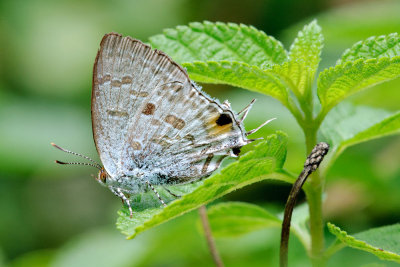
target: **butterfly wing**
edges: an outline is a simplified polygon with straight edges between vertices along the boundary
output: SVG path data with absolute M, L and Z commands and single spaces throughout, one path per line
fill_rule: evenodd
M 249 143 L 245 136 L 244 128 L 228 105 L 220 103 L 204 94 L 189 78 L 186 71 L 161 51 L 155 50 L 137 40 L 112 33 L 106 35 L 102 40 L 94 68 L 92 99 L 92 112 L 93 134 L 98 152 L 106 170 L 112 176 L 128 176 L 143 177 L 154 184 L 171 183 L 179 183 L 206 176 L 213 172 L 227 155 L 234 155 L 241 146 Z

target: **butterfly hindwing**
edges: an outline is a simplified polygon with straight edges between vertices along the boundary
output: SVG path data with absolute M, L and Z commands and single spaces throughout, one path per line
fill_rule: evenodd
M 168 183 L 180 183 L 207 176 L 219 166 L 223 158 L 232 154 L 232 149 L 238 148 L 250 142 L 246 139 L 244 128 L 227 104 L 222 104 L 204 94 L 189 78 L 185 70 L 160 51 L 152 49 L 147 45 L 137 40 L 111 33 L 103 38 L 95 63 L 94 70 L 92 100 L 92 110 L 93 132 L 98 152 L 106 170 L 111 176 L 142 177 L 155 184 Z
M 147 98 L 151 92 L 155 91 L 157 84 L 161 84 L 168 80 L 170 75 L 176 76 L 177 71 L 175 66 L 171 66 L 170 62 L 166 59 L 162 62 L 153 62 L 154 52 L 150 47 L 137 40 L 134 40 L 128 37 L 123 38 L 118 34 L 111 33 L 104 36 L 94 66 L 92 100 L 92 115 L 93 133 L 96 146 L 101 159 L 106 169 L 110 175 L 117 175 L 121 159 L 121 152 L 127 137 L 129 122 L 139 109 Z M 184 75 L 180 72 L 177 73 L 181 75 L 183 80 Z

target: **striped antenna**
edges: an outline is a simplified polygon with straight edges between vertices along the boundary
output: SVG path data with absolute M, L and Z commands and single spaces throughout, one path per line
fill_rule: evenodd
M 89 163 L 75 162 L 64 162 L 56 160 L 55 159 L 55 163 L 63 165 L 78 165 L 91 166 L 96 168 L 100 170 L 101 170 L 101 167 L 98 166 L 94 164 Z
M 82 165 L 91 166 L 97 168 L 101 170 L 102 169 L 101 165 L 96 162 L 90 158 L 86 156 L 63 148 L 53 143 L 51 143 L 52 146 L 64 152 L 78 156 L 86 159 L 92 162 L 93 164 L 88 163 L 70 162 L 71 163 L 58 161 L 56 160 L 55 162 L 59 164 L 77 165 Z

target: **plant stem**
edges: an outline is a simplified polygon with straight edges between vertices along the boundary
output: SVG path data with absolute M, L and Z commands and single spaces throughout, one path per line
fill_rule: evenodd
M 309 181 L 309 190 L 306 191 L 307 195 L 307 200 L 309 207 L 310 224 L 311 244 L 311 251 L 309 252 L 311 259 L 313 267 L 320 267 L 326 265 L 323 257 L 324 249 L 324 228 L 322 210 L 322 197 L 324 186 L 324 180 L 319 171 L 318 170 L 310 176 Z M 310 152 L 316 143 L 317 137 L 317 131 L 318 127 L 310 127 L 308 128 L 303 128 L 305 134 L 306 140 L 307 153 L 311 153 Z
M 305 191 L 309 208 L 311 244 L 311 248 L 309 252 L 313 267 L 320 267 L 325 266 L 326 257 L 324 257 L 324 226 L 322 212 L 322 196 L 324 188 L 324 177 L 318 169 L 317 171 L 310 175 L 307 188 Z M 317 132 L 327 111 L 321 110 L 319 114 L 315 117 L 313 115 L 313 98 L 311 94 L 305 99 L 299 99 L 301 108 L 303 112 L 304 116 L 300 116 L 300 113 L 297 109 L 296 112 L 291 111 L 296 118 L 304 133 L 306 141 L 306 152 L 308 156 L 317 142 Z M 311 92 L 311 87 L 307 91 Z
M 329 145 L 323 142 L 321 142 L 315 146 L 305 162 L 303 170 L 293 185 L 292 189 L 290 193 L 285 207 L 284 218 L 282 224 L 281 240 L 280 251 L 280 267 L 288 267 L 288 246 L 289 242 L 290 226 L 293 210 L 296 203 L 297 197 L 304 183 L 309 175 L 316 170 L 322 161 L 329 149 Z
M 337 252 L 343 248 L 346 247 L 345 243 L 342 242 L 338 239 L 337 239 L 325 250 L 324 254 L 324 258 L 327 259 L 328 259 Z
M 311 248 L 310 255 L 313 266 L 317 267 L 324 266 L 323 254 L 324 252 L 324 239 L 322 209 L 322 199 L 323 187 L 322 180 L 317 170 L 310 178 L 310 186 L 308 191 L 307 189 L 307 199 L 309 207 L 310 224 L 311 244 Z
M 199 212 L 204 231 L 205 236 L 208 244 L 209 249 L 215 263 L 217 267 L 222 267 L 224 266 L 221 258 L 216 247 L 214 239 L 212 235 L 212 234 L 209 222 L 205 205 L 203 205 L 199 208 Z

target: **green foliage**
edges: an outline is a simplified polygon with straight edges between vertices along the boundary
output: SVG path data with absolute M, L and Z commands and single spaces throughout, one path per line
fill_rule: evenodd
M 232 237 L 248 233 L 260 229 L 272 227 L 280 227 L 282 222 L 278 217 L 270 213 L 266 210 L 256 205 L 242 202 L 225 202 L 210 207 L 207 212 L 213 233 L 214 237 Z
M 297 96 L 311 93 L 311 86 L 320 61 L 320 56 L 323 44 L 323 38 L 320 27 L 315 20 L 304 27 L 302 31 L 299 32 L 297 37 L 291 46 L 289 54 L 290 62 L 288 63 L 289 67 L 285 67 L 287 75 L 293 82 L 293 86 L 291 86 Z M 298 63 L 296 67 L 293 67 L 294 63 Z
M 283 214 L 276 215 L 272 214 L 265 209 L 253 204 L 238 202 L 227 202 L 211 206 L 208 210 L 208 215 L 214 237 L 235 237 L 254 231 L 267 228 L 281 228 Z M 301 205 L 295 209 L 293 213 L 291 230 L 298 238 L 307 249 L 310 244 L 310 240 L 309 231 L 307 227 L 307 222 L 309 217 L 307 205 Z
M 322 124 L 320 129 L 320 133 L 324 139 L 328 140 L 331 145 L 330 155 L 331 159 L 328 163 L 332 164 L 337 157 L 347 148 L 354 145 L 374 139 L 400 132 L 400 112 L 391 113 L 384 110 L 363 106 L 354 106 L 349 103 L 341 103 L 331 111 Z
M 165 29 L 164 34 L 154 36 L 149 39 L 152 46 L 165 52 L 175 60 L 180 63 L 184 63 L 198 61 L 218 61 L 225 60 L 235 62 L 244 62 L 250 65 L 264 69 L 274 64 L 280 64 L 287 60 L 287 54 L 281 43 L 272 37 L 267 35 L 251 26 L 239 25 L 232 23 L 213 23 L 206 21 L 202 23 L 192 23 L 187 26 L 179 26 L 174 29 Z
M 163 35 L 157 35 L 150 38 L 150 43 L 155 47 L 165 52 L 175 60 L 183 64 L 187 69 L 191 78 L 197 81 L 208 83 L 214 83 L 227 84 L 244 88 L 254 91 L 270 95 L 278 99 L 285 105 L 287 105 L 287 89 L 280 79 L 279 74 L 272 71 L 265 72 L 265 70 L 276 64 L 281 64 L 288 59 L 287 53 L 280 42 L 253 27 L 242 25 L 205 22 L 203 23 L 193 23 L 188 26 L 180 26 L 175 29 L 169 29 L 165 30 Z
M 299 239 L 305 248 L 314 266 L 324 266 L 325 260 L 335 252 L 334 248 L 325 251 L 322 214 L 322 196 L 326 173 L 338 157 L 346 148 L 356 144 L 400 132 L 400 113 L 387 111 L 374 108 L 341 103 L 344 99 L 365 89 L 384 82 L 398 78 L 400 74 L 400 39 L 397 33 L 374 37 L 358 42 L 344 52 L 343 56 L 337 61 L 337 65 L 324 70 L 317 76 L 324 40 L 321 28 L 315 20 L 301 29 L 287 53 L 280 42 L 251 26 L 210 22 L 196 23 L 165 30 L 163 34 L 150 37 L 150 45 L 163 51 L 186 68 L 191 78 L 199 82 L 231 85 L 274 97 L 282 103 L 292 114 L 304 132 L 307 151 L 310 152 L 319 139 L 326 140 L 331 144 L 332 149 L 326 161 L 324 171 L 315 173 L 304 187 L 308 203 L 295 209 L 292 219 L 292 231 Z M 265 179 L 275 179 L 291 183 L 295 180 L 283 169 L 286 153 L 286 136 L 279 132 L 257 145 L 254 149 L 218 173 L 205 180 L 193 191 L 170 203 L 165 208 L 140 206 L 140 201 L 135 201 L 136 213 L 133 219 L 129 219 L 127 209 L 121 209 L 117 227 L 130 238 L 145 230 L 195 209 L 246 185 Z M 215 237 L 237 236 L 264 228 L 279 227 L 282 216 L 275 216 L 257 205 L 233 202 L 217 204 L 209 209 L 208 214 Z M 357 247 L 362 242 L 351 238 L 330 224 L 330 229 L 343 242 L 349 241 L 350 246 Z M 367 249 L 370 253 L 380 253 L 378 249 Z
M 369 59 L 387 57 L 391 57 L 400 56 L 400 38 L 397 32 L 392 34 L 375 37 L 375 36 L 369 38 L 364 41 L 356 42 L 351 48 L 346 50 L 338 62 L 339 64 L 343 62 L 354 61 L 358 59 Z
M 338 227 L 333 224 L 328 223 L 328 227 L 329 231 L 333 234 L 342 242 L 348 246 L 369 252 L 384 260 L 388 260 L 395 261 L 400 263 L 400 224 L 398 224 L 371 229 L 360 233 L 353 236 L 349 235 Z
M 285 134 L 280 131 L 275 134 L 271 135 L 264 141 L 259 143 L 254 150 L 244 155 L 237 161 L 224 168 L 220 173 L 217 173 L 206 179 L 202 185 L 201 185 L 191 193 L 185 195 L 169 204 L 167 207 L 148 208 L 135 213 L 133 218 L 129 218 L 129 213 L 126 209 L 122 209 L 119 213 L 120 216 L 117 222 L 117 227 L 129 238 L 133 238 L 139 233 L 190 211 L 208 203 L 215 199 L 219 198 L 226 194 L 250 184 L 267 179 L 274 179 L 288 182 L 292 182 L 293 178 L 286 174 L 282 169 L 286 156 L 286 150 L 287 138 Z
M 400 57 L 394 57 L 392 58 L 385 57 L 377 59 L 366 59 L 368 60 L 359 59 L 355 61 L 348 61 L 325 70 L 319 75 L 318 84 L 318 95 L 323 108 L 323 114 L 325 114 L 334 106 L 347 97 L 362 90 L 377 84 L 394 79 L 400 76 Z
M 263 70 L 257 66 L 251 66 L 245 63 L 239 62 L 232 62 L 223 60 L 225 61 L 213 61 L 188 63 L 184 63 L 183 66 L 186 67 L 192 79 L 207 83 L 217 83 L 230 85 L 244 88 L 253 91 L 269 95 L 281 101 L 285 106 L 288 105 L 288 96 L 286 87 L 278 73 L 268 70 Z

